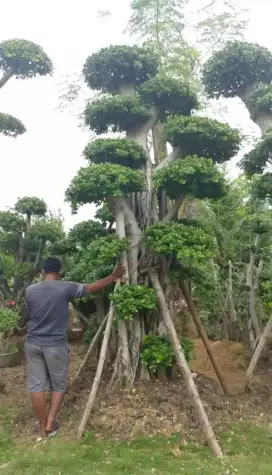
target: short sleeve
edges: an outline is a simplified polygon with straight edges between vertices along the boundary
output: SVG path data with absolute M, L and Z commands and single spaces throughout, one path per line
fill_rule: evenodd
M 65 285 L 67 294 L 69 299 L 76 299 L 81 298 L 84 296 L 85 290 L 85 286 L 86 285 L 72 282 L 66 282 Z

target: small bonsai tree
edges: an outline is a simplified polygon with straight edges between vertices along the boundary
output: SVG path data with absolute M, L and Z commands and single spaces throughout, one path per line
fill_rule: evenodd
M 52 62 L 40 46 L 30 41 L 19 39 L 12 39 L 10 40 L 2 41 L 0 44 L 0 70 L 2 73 L 2 77 L 0 77 L 0 89 L 13 77 L 24 79 L 52 74 L 53 68 Z M 0 134 L 11 137 L 16 137 L 22 134 L 26 131 L 25 127 L 20 120 L 6 113 L 0 113 Z
M 0 307 L 0 353 L 5 353 L 9 351 L 12 352 L 10 346 L 8 343 L 8 339 L 11 333 L 14 329 L 18 323 L 19 312 L 14 309 L 1 306 Z
M 103 272 L 116 262 L 115 256 L 119 257 L 126 270 L 122 285 L 111 294 L 110 319 L 114 315 L 118 337 L 118 346 L 115 353 L 114 378 L 131 386 L 136 376 L 145 379 L 149 377 L 148 367 L 140 356 L 141 345 L 149 334 L 159 337 L 158 342 L 171 341 L 176 358 L 190 388 L 194 384 L 187 371 L 187 366 L 169 312 L 167 298 L 172 268 L 183 279 L 188 269 L 202 267 L 216 252 L 215 240 L 203 228 L 178 220 L 178 210 L 186 198 L 202 199 L 222 197 L 226 185 L 223 176 L 216 164 L 225 162 L 239 151 L 240 134 L 225 124 L 193 115 L 199 104 L 195 93 L 186 82 L 156 76 L 157 70 L 156 60 L 145 50 L 136 48 L 115 46 L 104 49 L 88 58 L 82 71 L 90 88 L 100 89 L 104 94 L 96 101 L 88 104 L 85 111 L 85 122 L 98 134 L 112 131 L 126 133 L 126 138 L 97 139 L 86 146 L 84 155 L 89 163 L 77 173 L 66 192 L 66 200 L 70 202 L 74 213 L 82 204 L 93 203 L 108 208 L 115 221 L 116 231 L 115 237 L 109 235 L 91 243 L 83 258 L 89 255 L 88 268 L 88 278 L 91 268 L 97 277 L 98 271 Z M 165 124 L 164 135 L 174 150 L 155 167 L 147 143 L 148 136 L 159 120 Z M 119 253 L 115 253 L 116 242 L 120 242 Z M 195 405 L 200 414 L 202 410 L 195 399 Z M 82 259 L 79 266 L 84 274 Z

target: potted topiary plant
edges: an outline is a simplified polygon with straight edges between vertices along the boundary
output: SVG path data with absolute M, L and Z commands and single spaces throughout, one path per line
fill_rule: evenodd
M 11 333 L 16 325 L 18 321 L 18 311 L 14 308 L 9 308 L 2 306 L 0 309 L 0 368 L 12 366 L 18 363 L 18 350 L 15 344 L 10 344 L 9 340 Z

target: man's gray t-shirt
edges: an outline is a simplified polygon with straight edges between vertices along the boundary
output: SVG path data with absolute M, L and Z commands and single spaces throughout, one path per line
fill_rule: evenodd
M 69 310 L 69 302 L 73 299 L 84 297 L 84 285 L 76 283 L 61 281 L 49 281 L 49 280 L 29 286 L 26 291 L 25 301 L 27 309 L 29 313 L 29 320 L 27 338 L 27 342 L 34 345 L 43 346 L 59 346 L 66 345 Z

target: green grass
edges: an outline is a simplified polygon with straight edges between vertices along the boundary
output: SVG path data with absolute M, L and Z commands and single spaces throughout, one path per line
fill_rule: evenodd
M 168 438 L 163 437 L 145 438 L 140 438 L 132 442 L 113 442 L 109 440 L 97 440 L 92 433 L 87 435 L 82 442 L 66 443 L 61 439 L 61 435 L 38 446 L 30 441 L 23 446 L 14 445 L 11 438 L 12 422 L 12 415 L 5 410 L 0 408 L 0 426 L 2 430 L 0 434 L 0 473 L 7 475 L 15 474 L 40 475 L 77 475 L 84 474 L 107 475 L 169 474 L 198 475 L 232 475 L 236 474 L 247 475 L 272 475 L 272 440 L 270 431 L 262 427 L 243 426 L 230 428 L 226 433 L 221 434 L 220 441 L 226 455 L 223 461 L 217 460 L 211 456 L 208 448 L 184 442 L 179 435 Z

